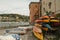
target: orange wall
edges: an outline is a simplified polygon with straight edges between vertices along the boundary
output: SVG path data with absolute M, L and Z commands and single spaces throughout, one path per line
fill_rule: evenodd
M 38 2 L 32 2 L 32 4 L 31 2 L 29 6 L 30 12 L 30 23 L 34 22 L 35 20 L 38 19 L 39 19 L 40 11 L 39 7 L 40 8 L 39 4 L 40 6 L 40 3 Z M 36 18 L 36 14 L 37 16 L 37 18 Z

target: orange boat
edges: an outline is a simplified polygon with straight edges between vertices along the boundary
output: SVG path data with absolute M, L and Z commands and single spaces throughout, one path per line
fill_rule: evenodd
M 34 21 L 38 23 L 34 25 L 36 26 L 33 28 L 33 34 L 40 40 L 44 40 L 44 38 L 42 30 L 45 30 L 47 33 L 48 29 L 49 28 L 44 27 L 41 27 L 42 24 L 37 24 L 43 22 L 48 22 L 46 23 L 50 22 L 48 23 L 55 22 L 53 23 L 59 22 L 59 20 L 51 18 L 48 18 L 47 15 L 45 20 L 41 19 L 43 20 L 41 20 Z M 53 31 L 57 30 L 58 29 L 54 29 L 53 27 Z M 43 18 L 44 18 L 44 17 L 43 16 Z M 52 25 L 53 25 L 53 24 L 52 23 Z

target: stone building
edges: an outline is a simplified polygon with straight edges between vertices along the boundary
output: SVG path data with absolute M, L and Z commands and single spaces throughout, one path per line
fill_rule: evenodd
M 53 12 L 57 14 L 58 13 L 60 13 L 60 0 L 42 0 L 42 15 L 45 15 L 47 11 L 48 12 L 50 13 Z
M 60 0 L 55 0 L 56 2 L 56 13 L 60 13 Z
M 30 16 L 30 23 L 32 23 L 37 19 L 39 19 L 40 13 L 40 2 L 32 2 L 29 4 Z

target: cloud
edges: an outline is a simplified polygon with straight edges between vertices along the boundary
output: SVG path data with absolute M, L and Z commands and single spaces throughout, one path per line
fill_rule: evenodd
M 0 12 L 3 13 L 16 13 L 24 15 L 29 15 L 29 3 L 32 1 L 39 1 L 37 0 L 0 0 Z

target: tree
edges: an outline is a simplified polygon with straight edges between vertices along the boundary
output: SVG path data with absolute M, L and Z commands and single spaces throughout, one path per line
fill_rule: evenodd
M 60 20 L 60 13 L 58 13 L 57 15 L 56 13 L 56 17 Z

